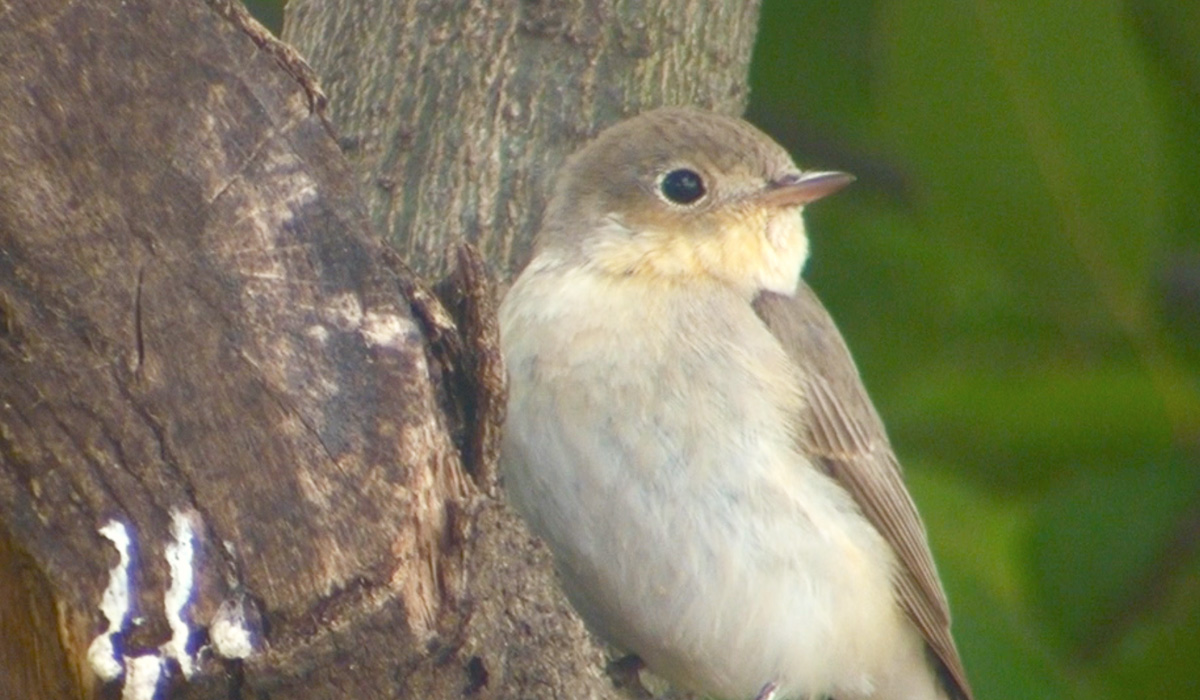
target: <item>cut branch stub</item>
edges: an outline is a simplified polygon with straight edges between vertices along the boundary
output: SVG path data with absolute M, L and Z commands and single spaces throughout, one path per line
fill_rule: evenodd
M 371 235 L 342 157 L 300 88 L 276 62 L 205 5 L 25 3 L 0 17 L 0 54 L 11 68 L 0 75 L 0 155 L 0 426 L 0 518 L 17 555 L 34 562 L 62 615 L 59 636 L 79 692 L 86 695 L 97 677 L 127 684 L 159 667 L 160 683 L 190 675 L 225 677 L 222 655 L 240 658 L 250 676 L 287 688 L 304 668 L 325 667 L 343 635 L 368 623 L 386 628 L 387 645 L 355 652 L 367 668 L 374 653 L 389 664 L 423 657 L 454 604 L 444 572 L 461 570 L 461 538 L 449 537 L 449 511 L 472 498 L 429 344 L 402 291 L 412 284 L 383 262 L 383 247 Z

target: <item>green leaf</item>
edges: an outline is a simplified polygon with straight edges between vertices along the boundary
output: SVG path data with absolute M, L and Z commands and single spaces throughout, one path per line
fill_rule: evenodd
M 1182 527 L 1200 513 L 1200 469 L 1183 459 L 1131 462 L 1121 469 L 1098 474 L 1082 469 L 1071 479 L 1048 492 L 1037 507 L 1031 536 L 1028 568 L 1042 617 L 1046 620 L 1051 639 L 1059 640 L 1069 652 L 1084 659 L 1107 652 L 1127 629 L 1161 605 L 1162 585 L 1174 581 L 1182 564 L 1180 554 L 1195 556 L 1194 546 L 1188 547 Z

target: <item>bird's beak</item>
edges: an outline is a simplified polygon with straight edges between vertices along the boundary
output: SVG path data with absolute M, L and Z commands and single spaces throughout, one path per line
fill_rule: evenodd
M 756 199 L 765 206 L 784 208 L 802 206 L 836 192 L 854 181 L 855 177 L 847 173 L 832 171 L 810 172 L 797 175 L 789 175 L 772 182 Z

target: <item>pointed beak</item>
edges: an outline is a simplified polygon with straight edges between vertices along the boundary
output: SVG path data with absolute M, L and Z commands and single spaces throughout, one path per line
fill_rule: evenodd
M 825 171 L 788 175 L 773 182 L 756 198 L 762 205 L 784 208 L 802 206 L 837 192 L 854 181 L 855 177 L 847 173 L 832 171 Z

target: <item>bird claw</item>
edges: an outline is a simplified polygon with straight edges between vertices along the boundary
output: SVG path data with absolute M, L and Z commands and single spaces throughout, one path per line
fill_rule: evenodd
M 755 698 L 755 700 L 774 700 L 778 688 L 778 684 L 774 682 L 769 682 L 761 689 Z
M 635 654 L 630 654 L 609 663 L 606 670 L 614 686 L 630 696 L 639 700 L 653 700 L 654 696 L 643 684 L 640 678 L 640 672 L 645 666 L 643 661 Z

